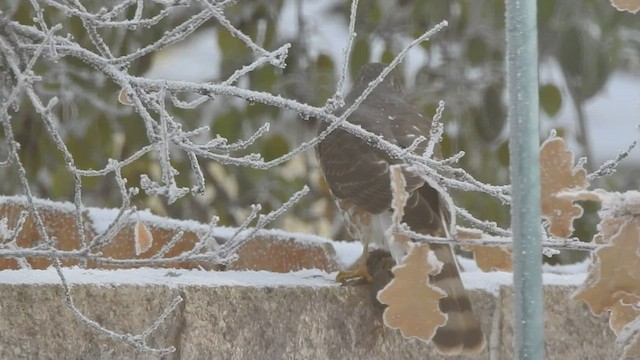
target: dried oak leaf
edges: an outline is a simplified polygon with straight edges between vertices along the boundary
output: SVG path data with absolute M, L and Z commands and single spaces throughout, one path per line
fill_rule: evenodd
M 612 306 L 609 321 L 610 328 L 618 335 L 623 328 L 623 327 L 631 322 L 640 316 L 640 297 L 622 292 L 619 292 L 613 295 L 619 299 L 616 304 Z
M 393 165 L 390 169 L 390 177 L 392 193 L 392 201 L 391 205 L 393 210 L 392 221 L 396 224 L 400 224 L 404 215 L 404 208 L 406 204 L 408 198 L 408 194 L 405 189 L 406 185 L 406 180 L 402 172 L 402 167 L 399 165 Z
M 406 190 L 406 181 L 400 165 L 393 165 L 390 169 L 390 175 L 392 195 L 392 201 L 391 206 L 393 210 L 392 219 L 393 226 L 400 226 L 404 215 L 404 208 L 408 198 L 408 194 Z M 410 242 L 410 238 L 403 234 L 393 233 L 391 228 L 388 229 L 388 234 L 393 240 L 391 246 L 392 253 L 401 251 L 405 253 L 409 250 Z
M 404 259 L 403 263 L 395 266 L 392 270 L 395 278 L 377 294 L 377 298 L 382 303 L 388 305 L 384 312 L 383 317 L 384 324 L 393 329 L 399 329 L 404 337 L 409 338 L 414 337 L 424 341 L 430 341 L 438 328 L 446 324 L 447 316 L 439 309 L 439 300 L 447 295 L 440 289 L 429 284 L 429 275 L 436 275 L 441 269 L 442 264 L 429 249 L 429 244 L 415 244 Z
M 609 326 L 617 335 L 616 344 L 623 357 L 636 356 L 640 355 L 640 285 L 637 281 L 640 277 L 640 212 L 640 193 L 633 191 L 622 193 L 613 193 L 597 189 L 593 191 L 581 191 L 558 195 L 568 199 L 600 201 L 601 205 L 599 212 L 601 220 L 598 226 L 600 231 L 594 238 L 594 242 L 602 245 L 593 254 L 593 262 L 584 285 L 574 295 L 574 299 L 585 301 L 595 315 L 599 315 L 606 311 L 610 311 Z
M 462 249 L 473 253 L 476 263 L 481 270 L 485 272 L 494 271 L 504 271 L 511 272 L 512 268 L 511 253 L 509 248 L 506 246 L 495 245 L 497 246 L 461 246 Z M 481 240 L 488 237 L 481 230 L 458 227 L 457 230 L 457 238 L 463 240 Z
M 137 256 L 149 250 L 153 243 L 153 237 L 151 232 L 143 222 L 138 221 L 135 226 L 134 233 L 135 254 Z
M 616 346 L 618 349 L 620 354 L 620 358 L 635 358 L 640 356 L 640 316 L 626 325 L 619 333 L 616 339 Z
M 601 220 L 598 226 L 599 233 L 595 235 L 593 241 L 597 244 L 602 244 L 606 243 L 615 236 L 622 226 L 629 221 L 633 221 L 636 217 L 640 217 L 640 192 L 636 191 L 628 191 L 623 193 L 617 192 L 608 192 L 601 189 L 590 190 L 585 190 L 561 192 L 556 194 L 557 197 L 573 201 L 584 200 L 599 202 L 601 206 L 598 214 Z
M 572 297 L 576 300 L 582 300 L 587 303 L 593 314 L 600 315 L 606 310 L 610 310 L 620 301 L 626 299 L 630 296 L 640 296 L 640 217 L 623 224 L 619 231 L 606 243 L 595 250 L 592 254 L 593 263 L 586 281 L 576 292 Z
M 611 5 L 612 3 L 613 7 L 620 11 L 627 11 L 633 14 L 634 14 L 640 10 L 640 0 L 611 0 Z
M 570 190 L 582 190 L 589 186 L 586 170 L 580 166 L 574 167 L 574 154 L 566 148 L 565 141 L 561 138 L 550 138 L 543 143 L 540 150 L 541 182 L 541 195 L 542 217 L 548 220 L 550 224 L 550 233 L 559 237 L 569 237 L 573 232 L 573 220 L 583 215 L 583 210 L 579 205 L 574 205 L 572 200 L 567 199 L 556 196 L 559 192 Z

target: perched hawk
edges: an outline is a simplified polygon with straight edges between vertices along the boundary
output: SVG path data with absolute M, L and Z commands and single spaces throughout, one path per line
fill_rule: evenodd
M 367 269 L 368 245 L 373 242 L 380 249 L 389 251 L 398 264 L 404 254 L 391 246 L 384 233 L 391 224 L 391 209 L 390 166 L 401 162 L 392 158 L 384 151 L 374 147 L 344 130 L 338 128 L 327 136 L 316 148 L 316 153 L 335 202 L 342 213 L 348 230 L 352 236 L 363 243 L 364 251 L 355 271 L 341 271 L 336 280 L 341 281 L 356 278 L 362 278 L 370 282 L 372 278 Z M 459 271 L 452 248 L 448 245 L 431 244 L 431 249 L 443 264 L 442 271 L 431 279 L 432 283 L 446 292 L 448 296 L 440 299 L 440 309 L 449 316 L 446 325 L 438 329 L 433 341 L 441 352 L 449 354 L 469 354 L 481 351 L 485 341 L 478 321 L 473 312 L 470 301 L 461 281 Z M 429 137 L 431 121 L 424 117 L 403 99 L 403 90 L 399 81 L 390 75 L 376 88 L 347 120 L 401 147 L 409 147 L 419 135 Z M 404 170 L 407 185 L 408 199 L 403 220 L 414 231 L 431 235 L 444 235 L 448 212 L 442 211 L 444 206 L 439 193 L 420 177 Z M 374 63 L 364 66 L 346 98 L 346 107 L 350 106 L 366 87 L 380 75 L 386 65 Z M 327 129 L 324 121 L 320 127 L 320 131 Z M 424 149 L 419 147 L 417 151 L 420 155 Z

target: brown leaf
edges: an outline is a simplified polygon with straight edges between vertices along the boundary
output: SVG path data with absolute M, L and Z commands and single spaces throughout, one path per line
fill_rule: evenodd
M 616 346 L 621 356 L 620 357 L 621 359 L 632 358 L 637 358 L 640 354 L 640 317 L 638 317 L 626 325 L 619 333 L 616 339 Z
M 570 191 L 563 191 L 556 193 L 556 197 L 564 200 L 573 201 L 571 202 L 580 200 L 585 201 L 594 201 L 603 204 L 599 213 L 601 220 L 598 226 L 600 232 L 593 237 L 593 241 L 597 244 L 602 244 L 606 242 L 604 239 L 609 239 L 615 235 L 619 230 L 623 223 L 628 220 L 622 218 L 608 217 L 601 213 L 605 210 L 604 206 L 610 197 L 610 193 L 600 189 L 596 189 L 592 191 L 588 190 Z
M 620 11 L 627 11 L 633 14 L 634 14 L 640 10 L 640 0 L 611 0 L 611 5 L 612 3 L 613 7 Z
M 512 270 L 511 252 L 509 247 L 496 245 L 497 246 L 462 246 L 461 248 L 464 250 L 473 252 L 474 258 L 479 268 L 484 272 L 495 271 L 504 271 L 511 272 Z M 457 227 L 457 237 L 462 240 L 476 240 L 480 241 L 488 236 L 481 231 L 476 229 L 472 229 Z
M 398 227 L 401 225 L 404 214 L 404 208 L 408 198 L 408 194 L 406 190 L 406 180 L 402 171 L 402 167 L 399 165 L 393 165 L 390 169 L 390 175 L 392 195 L 392 201 L 391 206 L 393 210 L 392 219 L 393 225 Z M 411 240 L 410 237 L 403 234 L 395 233 L 390 234 L 393 238 L 392 250 L 395 248 L 402 249 L 403 254 L 408 252 Z
M 573 232 L 573 220 L 582 216 L 583 210 L 579 205 L 574 205 L 572 200 L 556 196 L 560 192 L 568 190 L 580 190 L 585 189 L 589 186 L 586 170 L 581 167 L 574 169 L 574 157 L 572 152 L 566 148 L 564 140 L 560 138 L 550 138 L 542 144 L 540 151 L 541 179 L 541 196 L 542 216 L 549 221 L 551 234 L 561 237 L 569 237 Z
M 402 167 L 399 165 L 393 165 L 390 169 L 391 185 L 392 193 L 393 197 L 391 206 L 393 210 L 393 215 L 392 217 L 394 224 L 399 225 L 401 222 L 404 215 L 404 208 L 407 201 L 408 195 L 405 189 L 406 185 L 406 181 L 402 172 Z
M 430 341 L 438 328 L 446 323 L 447 317 L 439 310 L 439 299 L 447 296 L 442 290 L 429 284 L 429 276 L 439 273 L 441 265 L 430 251 L 428 244 L 415 244 L 405 258 L 402 264 L 395 266 L 392 270 L 394 278 L 385 288 L 378 293 L 377 298 L 382 303 L 388 305 L 384 312 L 383 319 L 385 325 L 393 329 L 399 329 L 404 337 L 415 337 L 424 341 Z
M 619 292 L 613 295 L 614 298 L 618 297 L 619 299 L 616 304 L 613 305 L 611 309 L 611 313 L 609 321 L 610 328 L 618 335 L 623 328 L 623 327 L 631 322 L 640 316 L 640 297 L 623 292 Z
M 138 221 L 135 226 L 134 237 L 135 248 L 135 252 L 136 256 L 137 256 L 149 250 L 153 243 L 153 236 L 149 230 L 143 222 Z
M 630 296 L 640 296 L 640 219 L 634 219 L 623 224 L 619 231 L 605 244 L 596 249 L 592 255 L 593 261 L 587 279 L 574 295 L 573 299 L 585 301 L 595 315 L 600 315 L 606 310 L 612 309 L 622 298 L 626 299 Z
M 601 220 L 598 225 L 599 233 L 595 235 L 593 241 L 597 244 L 602 244 L 608 242 L 620 229 L 626 222 L 631 221 L 640 216 L 640 192 L 636 191 L 628 191 L 623 193 L 615 192 L 610 192 L 600 189 L 596 189 L 591 191 L 586 190 L 562 192 L 556 194 L 557 197 L 573 201 L 580 200 L 584 200 L 600 202 L 601 206 L 598 214 Z

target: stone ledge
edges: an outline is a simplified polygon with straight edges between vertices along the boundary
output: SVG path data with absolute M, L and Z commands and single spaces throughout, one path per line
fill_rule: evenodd
M 79 283 L 73 286 L 73 296 L 78 307 L 90 318 L 113 330 L 130 333 L 138 333 L 154 320 L 177 294 L 185 300 L 149 340 L 149 345 L 161 347 L 176 346 L 177 352 L 165 359 L 435 359 L 443 358 L 429 345 L 418 341 L 405 339 L 397 332 L 384 327 L 381 322 L 381 309 L 374 305 L 367 286 L 334 286 L 326 277 L 310 271 L 305 273 L 272 275 L 284 278 L 273 286 L 248 282 L 243 286 L 214 286 L 197 283 L 178 285 L 170 281 L 165 285 L 154 283 L 142 285 L 130 284 L 115 285 Z M 5 281 L 0 286 L 0 359 L 154 359 L 154 356 L 140 354 L 130 347 L 96 333 L 75 319 L 65 305 L 61 286 L 45 282 L 41 284 L 9 283 Z M 615 359 L 614 336 L 607 326 L 607 319 L 592 316 L 585 305 L 567 300 L 575 287 L 546 285 L 545 290 L 546 359 Z M 480 315 L 490 346 L 476 359 L 512 359 L 512 299 L 510 286 L 501 286 L 496 295 L 482 290 L 470 290 L 476 312 Z M 287 276 L 305 278 L 297 282 L 288 280 Z M 461 356 L 448 359 L 467 359 Z

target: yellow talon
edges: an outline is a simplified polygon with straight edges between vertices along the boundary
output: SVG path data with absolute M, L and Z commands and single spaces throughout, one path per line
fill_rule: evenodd
M 367 283 L 371 283 L 373 279 L 368 270 L 366 262 L 366 258 L 358 260 L 358 267 L 353 270 L 346 270 L 338 272 L 335 281 L 337 282 L 344 283 L 350 280 L 357 279 L 361 279 L 367 282 Z

